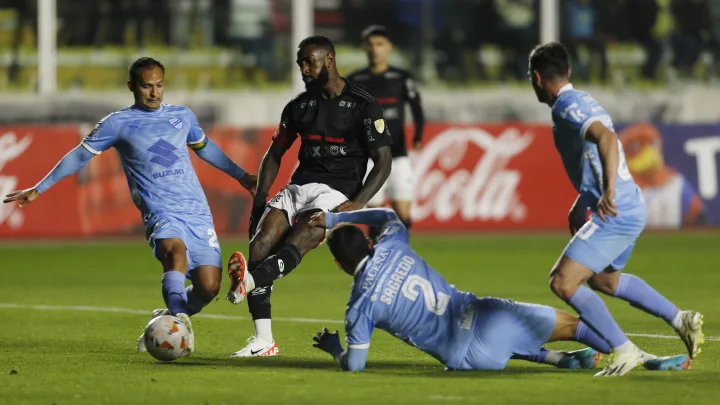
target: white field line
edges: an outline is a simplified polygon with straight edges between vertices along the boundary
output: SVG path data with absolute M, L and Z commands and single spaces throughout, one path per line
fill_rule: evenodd
M 11 303 L 0 303 L 0 309 L 38 310 L 43 311 L 68 311 L 91 312 L 103 312 L 142 315 L 148 316 L 152 311 L 124 308 L 89 306 L 44 305 L 34 305 Z M 308 318 L 298 318 L 294 317 L 286 318 L 281 318 L 277 317 L 272 319 L 281 322 L 309 323 L 320 324 L 343 324 L 343 321 L 335 320 Z M 201 314 L 193 315 L 198 318 L 233 320 L 251 320 L 251 317 L 216 314 Z M 627 333 L 627 336 L 660 339 L 678 339 L 678 336 L 674 335 L 651 334 L 645 333 Z M 706 336 L 705 341 L 720 341 L 720 336 Z

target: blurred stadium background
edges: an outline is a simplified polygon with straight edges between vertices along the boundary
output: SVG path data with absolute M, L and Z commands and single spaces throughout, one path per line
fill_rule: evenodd
M 609 110 L 622 137 L 632 171 L 647 193 L 652 226 L 667 228 L 720 224 L 717 161 L 720 143 L 720 0 L 121 0 L 0 0 L 0 193 L 35 184 L 103 116 L 132 102 L 131 94 L 125 88 L 128 64 L 138 56 L 155 56 L 167 66 L 165 102 L 191 106 L 204 127 L 239 164 L 255 169 L 267 146 L 283 106 L 302 86 L 293 58 L 298 40 L 310 34 L 325 34 L 336 43 L 341 74 L 367 63 L 360 45 L 360 30 L 373 23 L 386 25 L 396 45 L 391 61 L 412 71 L 419 83 L 426 117 L 425 148 L 413 155 L 419 178 L 414 214 L 418 230 L 566 229 L 566 213 L 574 195 L 551 143 L 548 108 L 536 102 L 526 79 L 526 54 L 536 43 L 555 39 L 565 42 L 574 55 L 573 82 L 594 94 Z M 119 162 L 113 153 L 94 160 L 74 179 L 54 187 L 49 195 L 21 212 L 8 204 L 0 207 L 0 238 L 117 235 L 141 232 L 140 218 L 131 201 Z M 203 162 L 197 162 L 221 234 L 244 233 L 249 206 L 246 194 Z M 286 160 L 275 189 L 286 182 L 295 164 Z

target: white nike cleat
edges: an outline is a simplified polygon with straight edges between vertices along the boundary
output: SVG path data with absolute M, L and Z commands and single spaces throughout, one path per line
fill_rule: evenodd
M 250 289 L 248 289 L 249 275 L 247 268 L 247 262 L 244 256 L 241 252 L 234 252 L 231 257 L 228 264 L 228 274 L 231 280 L 231 284 L 230 289 L 226 297 L 232 304 L 237 304 L 243 301 L 246 297 Z
M 676 331 L 686 346 L 689 355 L 691 359 L 695 359 L 697 355 L 701 353 L 700 345 L 704 344 L 704 333 L 702 332 L 703 316 L 701 313 L 693 311 L 681 311 L 678 316 L 680 317 L 679 322 L 679 327 L 676 327 Z
M 279 349 L 275 341 L 270 341 L 256 336 L 252 336 L 246 340 L 248 342 L 247 346 L 231 355 L 231 357 L 261 357 L 275 356 L 279 355 Z
M 188 337 L 186 341 L 187 347 L 187 352 L 186 357 L 194 353 L 194 334 L 189 316 L 183 313 L 181 313 L 176 315 L 177 318 L 182 321 L 184 325 L 185 325 L 189 332 Z
M 143 334 L 141 334 L 138 340 L 137 345 L 136 347 L 138 352 L 147 352 L 147 350 L 144 339 L 144 332 L 143 330 Z M 152 311 L 151 321 L 154 319 L 159 316 L 167 315 L 169 314 L 169 310 L 165 308 L 159 308 L 161 309 L 156 309 Z
M 636 346 L 634 344 L 631 349 L 627 351 L 611 353 L 608 360 L 608 363 L 604 369 L 594 376 L 604 376 L 608 377 L 613 376 L 620 376 L 624 375 L 633 369 L 643 364 L 647 358 L 647 355 Z

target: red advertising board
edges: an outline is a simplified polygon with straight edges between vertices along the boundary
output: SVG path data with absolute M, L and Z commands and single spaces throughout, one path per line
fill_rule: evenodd
M 455 125 L 429 124 L 426 129 L 424 149 L 410 154 L 417 176 L 417 193 L 413 211 L 415 229 L 436 231 L 481 230 L 564 229 L 567 213 L 575 195 L 555 151 L 549 126 L 512 124 L 486 125 Z M 110 152 L 93 159 L 80 173 L 57 184 L 36 202 L 21 210 L 10 204 L 0 206 L 0 238 L 33 237 L 72 237 L 142 233 L 140 214 L 132 203 L 123 171 L 116 153 Z M 17 188 L 32 186 L 44 176 L 66 152 L 78 144 L 81 132 L 77 126 L 0 128 L 0 191 L 3 195 Z M 198 158 L 193 157 L 196 170 L 207 195 L 215 220 L 216 229 L 220 234 L 245 233 L 251 201 L 248 194 L 234 181 Z M 219 126 L 208 134 L 236 161 L 247 168 L 257 170 L 275 129 L 247 130 Z M 286 154 L 276 181 L 271 190 L 272 196 L 288 183 L 297 163 L 298 141 Z

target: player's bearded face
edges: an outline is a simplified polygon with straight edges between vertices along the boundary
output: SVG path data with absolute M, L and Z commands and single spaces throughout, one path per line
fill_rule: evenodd
M 329 81 L 329 71 L 326 65 L 324 63 L 321 68 L 316 72 L 312 72 L 308 75 L 304 75 L 303 78 L 307 90 L 312 91 L 320 91 L 326 86 Z

